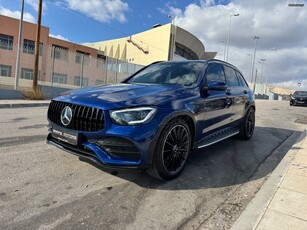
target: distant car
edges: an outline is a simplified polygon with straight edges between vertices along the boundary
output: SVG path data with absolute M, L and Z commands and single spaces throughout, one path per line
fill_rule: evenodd
M 187 161 L 190 150 L 205 147 L 235 135 L 244 140 L 249 140 L 253 135 L 255 124 L 255 109 L 254 96 L 242 74 L 236 67 L 228 63 L 216 60 L 201 61 L 159 62 L 148 65 L 125 80 L 121 84 L 101 87 L 88 88 L 55 98 L 51 102 L 48 110 L 49 130 L 47 142 L 82 158 L 86 158 L 98 164 L 116 167 L 144 168 L 151 175 L 159 179 L 168 180 L 175 178 L 181 173 Z
M 296 91 L 291 95 L 290 96 L 290 106 L 300 105 L 307 106 L 307 91 Z

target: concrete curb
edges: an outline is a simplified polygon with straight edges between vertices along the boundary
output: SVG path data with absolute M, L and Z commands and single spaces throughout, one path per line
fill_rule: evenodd
M 16 103 L 6 104 L 0 104 L 0 109 L 7 108 L 15 108 L 30 107 L 38 107 L 47 106 L 51 103 L 49 102 L 45 102 L 47 103 L 20 103 L 14 104 Z
M 295 143 L 268 178 L 261 188 L 256 194 L 255 196 L 234 224 L 231 229 L 234 230 L 249 230 L 255 229 L 261 220 L 277 190 L 279 186 L 287 172 L 290 166 L 293 159 L 299 150 L 301 145 L 302 145 L 303 141 L 307 141 L 306 137 L 307 135 L 306 129 L 299 137 L 295 142 Z M 292 136 L 286 141 L 294 141 L 290 140 Z

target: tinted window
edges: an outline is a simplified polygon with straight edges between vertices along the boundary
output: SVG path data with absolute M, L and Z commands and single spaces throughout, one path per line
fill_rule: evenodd
M 240 86 L 242 86 L 249 87 L 243 76 L 237 71 L 235 71 L 237 75 L 239 82 Z
M 307 91 L 297 91 L 295 92 L 294 92 L 293 96 L 307 96 Z
M 214 64 L 210 65 L 206 75 L 206 80 L 208 81 L 212 80 L 217 81 L 221 81 L 225 82 L 225 77 L 223 67 L 219 64 Z
M 205 65 L 204 62 L 163 62 L 159 63 L 156 63 L 149 66 L 138 73 L 128 80 L 128 83 L 139 83 L 160 84 L 177 84 L 185 86 L 189 86 L 196 82 Z
M 235 73 L 234 69 L 231 68 L 227 66 L 224 66 L 224 69 L 227 81 L 227 85 L 230 86 L 239 86 L 239 84 L 236 73 Z

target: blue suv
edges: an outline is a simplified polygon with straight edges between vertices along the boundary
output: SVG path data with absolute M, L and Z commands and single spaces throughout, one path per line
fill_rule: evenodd
M 244 140 L 249 140 L 253 135 L 255 124 L 255 106 L 253 94 L 240 71 L 231 64 L 217 60 L 192 60 L 194 61 L 158 62 L 148 65 L 117 85 L 95 87 L 82 89 L 56 98 L 51 101 L 48 111 L 49 131 L 47 142 L 82 158 L 86 158 L 100 165 L 127 168 L 143 168 L 151 175 L 162 180 L 169 180 L 178 176 L 184 168 L 191 150 L 205 147 L 235 135 Z

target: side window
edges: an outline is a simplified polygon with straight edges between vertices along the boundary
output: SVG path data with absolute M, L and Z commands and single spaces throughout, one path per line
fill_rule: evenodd
M 237 75 L 240 85 L 241 86 L 249 87 L 243 76 L 237 71 L 235 71 Z
M 227 85 L 230 86 L 239 86 L 239 83 L 235 70 L 227 66 L 224 66 L 225 73 L 227 81 Z
M 210 65 L 208 70 L 206 74 L 206 80 L 208 81 L 212 80 L 217 81 L 221 81 L 226 82 L 223 68 L 220 64 L 214 64 Z

